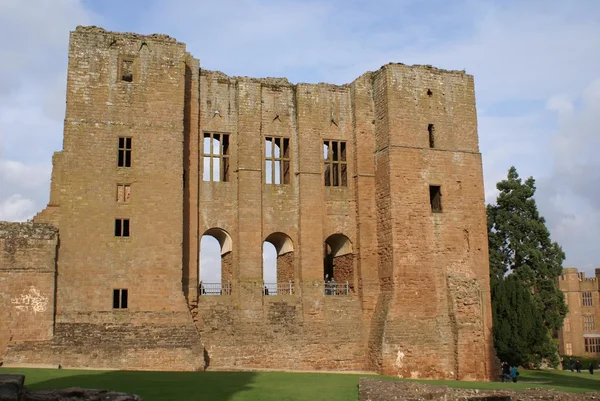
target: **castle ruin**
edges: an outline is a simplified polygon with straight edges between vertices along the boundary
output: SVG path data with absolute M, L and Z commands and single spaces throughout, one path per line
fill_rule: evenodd
M 463 72 L 390 63 L 345 85 L 290 83 L 286 79 L 235 77 L 203 69 L 182 43 L 167 36 L 109 32 L 97 27 L 78 27 L 70 36 L 63 150 L 54 154 L 49 205 L 29 223 L 0 223 L 0 322 L 0 355 L 7 364 L 60 364 L 65 367 L 171 370 L 232 369 L 367 370 L 400 377 L 475 380 L 488 380 L 494 373 L 487 231 L 481 156 L 479 152 L 473 77 Z M 221 283 L 200 283 L 200 238 L 206 234 L 217 239 L 221 249 Z M 277 252 L 277 283 L 263 282 L 263 242 L 272 243 Z

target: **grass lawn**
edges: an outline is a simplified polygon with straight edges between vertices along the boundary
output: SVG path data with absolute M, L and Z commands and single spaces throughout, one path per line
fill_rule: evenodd
M 26 385 L 33 390 L 74 387 L 99 388 L 138 394 L 148 401 L 176 400 L 181 401 L 203 400 L 218 401 L 247 401 L 251 400 L 272 401 L 356 401 L 358 392 L 357 383 L 361 375 L 269 372 L 141 372 L 119 371 L 94 371 L 0 368 L 0 373 L 18 373 L 26 375 Z M 600 374 L 590 375 L 587 371 L 579 373 L 556 371 L 521 371 L 520 383 L 436 381 L 425 381 L 432 384 L 444 384 L 452 387 L 490 389 L 503 389 L 550 388 L 563 391 L 577 392 L 600 391 Z

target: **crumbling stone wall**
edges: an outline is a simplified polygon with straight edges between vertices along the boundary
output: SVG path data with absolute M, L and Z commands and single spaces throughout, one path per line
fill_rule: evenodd
M 221 368 L 368 369 L 400 377 L 486 379 L 493 375 L 487 234 L 481 161 L 478 145 L 473 77 L 460 71 L 446 71 L 427 66 L 389 64 L 346 85 L 291 83 L 286 79 L 237 77 L 202 69 L 181 43 L 167 36 L 108 32 L 96 27 L 78 27 L 70 38 L 64 149 L 54 159 L 50 206 L 35 219 L 59 226 L 61 238 L 56 297 L 56 334 L 47 346 L 52 354 L 36 353 L 35 347 L 11 347 L 13 360 L 53 359 L 57 355 L 72 364 L 167 369 L 191 369 L 207 365 Z M 231 282 L 231 295 L 197 296 L 200 235 L 212 232 L 231 241 L 222 258 L 222 280 Z M 273 233 L 287 241 L 279 259 L 280 275 L 295 281 L 294 294 L 272 297 L 263 295 L 263 244 Z M 336 282 L 349 281 L 354 288 L 347 297 L 324 292 L 325 241 L 343 236 L 346 240 L 344 254 L 333 260 Z M 285 183 L 269 184 L 265 142 L 274 137 L 287 142 Z M 341 186 L 326 186 L 324 142 L 344 144 Z M 218 180 L 204 180 L 204 139 L 228 135 L 228 146 L 220 148 Z M 131 167 L 118 167 L 119 137 L 133 140 Z M 129 306 L 124 309 L 112 307 L 112 290 L 129 289 Z M 129 219 L 131 234 L 126 238 L 114 235 L 115 219 Z M 119 200 L 117 184 L 131 185 L 128 201 Z M 153 347 L 150 338 L 162 338 L 169 331 L 183 333 Z M 432 210 L 431 195 L 436 187 L 442 210 Z M 152 352 L 145 353 L 126 337 L 131 333 Z M 96 359 L 83 352 L 87 348 L 97 350 Z
M 348 282 L 351 288 L 353 288 L 354 278 L 354 254 L 348 254 L 333 258 L 333 277 L 337 283 L 344 283 Z
M 6 347 L 9 342 L 37 341 L 50 339 L 53 331 L 55 280 L 56 270 L 56 254 L 58 243 L 58 231 L 48 224 L 26 223 L 14 223 L 0 222 L 0 323 L 0 360 L 4 356 Z
M 233 277 L 233 256 L 231 251 L 221 256 L 221 277 L 222 283 L 227 283 L 232 281 Z
M 284 283 L 290 281 L 294 281 L 296 277 L 294 259 L 294 252 L 289 252 L 282 255 L 278 255 L 277 260 L 277 282 Z

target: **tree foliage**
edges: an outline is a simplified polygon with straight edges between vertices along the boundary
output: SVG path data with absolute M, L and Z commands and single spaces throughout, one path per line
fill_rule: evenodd
M 556 242 L 552 242 L 544 218 L 540 216 L 534 198 L 536 187 L 532 177 L 522 182 L 515 167 L 510 167 L 507 177 L 496 185 L 500 192 L 496 204 L 487 206 L 488 227 L 490 258 L 490 276 L 493 296 L 492 300 L 494 313 L 494 324 L 498 323 L 498 342 L 496 346 L 498 353 L 504 347 L 501 333 L 507 332 L 506 325 L 518 324 L 513 319 L 509 319 L 499 303 L 506 302 L 506 297 L 497 295 L 507 291 L 505 276 L 512 275 L 510 286 L 516 285 L 513 280 L 530 293 L 535 312 L 547 330 L 539 339 L 542 344 L 526 355 L 552 352 L 555 348 L 548 330 L 559 329 L 567 312 L 564 296 L 557 286 L 557 277 L 562 274 L 562 266 L 565 256 L 561 248 Z M 521 344 L 529 344 L 525 338 Z M 518 331 L 513 331 L 514 335 L 519 335 Z M 510 291 L 516 291 L 511 286 Z M 515 330 L 516 326 L 510 326 Z
M 547 339 L 548 331 L 544 326 L 542 318 L 538 313 L 531 293 L 522 284 L 514 274 L 498 280 L 492 287 L 493 311 L 493 331 L 494 343 L 498 357 L 512 365 L 522 365 L 539 359 L 536 355 L 546 354 L 543 347 Z

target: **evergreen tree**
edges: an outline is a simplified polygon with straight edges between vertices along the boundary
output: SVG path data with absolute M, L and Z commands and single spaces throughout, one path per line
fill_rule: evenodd
M 496 205 L 487 205 L 490 260 L 490 276 L 493 293 L 502 294 L 503 279 L 507 274 L 514 275 L 514 280 L 530 293 L 535 310 L 547 329 L 539 339 L 540 343 L 528 353 L 549 358 L 556 348 L 549 334 L 550 330 L 560 329 L 567 311 L 564 296 L 557 286 L 557 277 L 562 274 L 562 265 L 565 255 L 558 244 L 550 241 L 550 235 L 545 223 L 545 219 L 539 215 L 534 198 L 536 188 L 534 179 L 530 177 L 523 183 L 514 167 L 510 167 L 506 180 L 499 181 L 496 188 L 500 191 Z M 494 316 L 494 325 L 498 318 L 499 330 L 507 331 L 505 324 L 511 325 L 513 320 L 504 321 L 505 315 Z M 501 296 L 491 298 L 494 311 L 500 311 L 498 303 L 507 301 Z M 497 343 L 497 353 L 502 345 Z
M 521 283 L 515 274 L 497 280 L 492 287 L 493 311 L 493 333 L 494 343 L 498 357 L 512 365 L 521 365 L 538 360 L 535 356 L 540 351 L 539 344 L 544 342 L 548 333 L 544 326 L 541 316 L 537 312 L 532 295 Z

